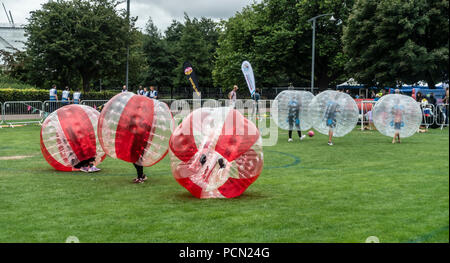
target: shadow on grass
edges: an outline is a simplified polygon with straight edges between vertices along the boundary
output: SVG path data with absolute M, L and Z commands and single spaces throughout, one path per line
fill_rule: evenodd
M 172 199 L 174 196 L 176 200 L 184 201 L 188 201 L 209 202 L 229 202 L 235 200 L 239 200 L 240 202 L 244 201 L 248 201 L 264 199 L 268 197 L 267 196 L 260 192 L 245 192 L 241 195 L 237 197 L 228 199 L 229 198 L 220 198 L 204 199 L 200 199 L 194 196 L 186 190 L 184 190 L 185 192 L 172 195 L 171 194 Z

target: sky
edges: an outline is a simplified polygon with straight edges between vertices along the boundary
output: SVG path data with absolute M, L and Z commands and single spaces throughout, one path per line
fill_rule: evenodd
M 253 3 L 253 0 L 131 0 L 130 9 L 131 16 L 138 17 L 137 27 L 143 29 L 150 15 L 154 23 L 162 32 L 170 25 L 173 19 L 183 22 L 184 12 L 187 12 L 190 17 L 207 17 L 215 20 L 226 19 L 234 15 L 237 11 L 241 11 L 243 7 Z M 11 10 L 15 24 L 25 24 L 29 16 L 29 12 L 40 8 L 42 4 L 49 0 L 0 0 L 5 6 L 8 11 Z M 9 23 L 2 6 L 0 6 L 0 23 Z M 118 7 L 126 9 L 126 1 Z

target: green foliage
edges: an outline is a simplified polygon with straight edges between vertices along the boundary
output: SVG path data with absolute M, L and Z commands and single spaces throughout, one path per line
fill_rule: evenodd
M 426 80 L 430 87 L 434 87 L 435 83 L 448 79 L 449 25 L 449 0 L 432 1 L 426 0 L 359 0 L 353 9 L 344 32 L 343 38 L 345 45 L 345 51 L 350 59 L 346 68 L 358 82 L 371 85 L 388 86 L 394 86 L 401 83 L 413 83 L 422 80 Z
M 32 12 L 25 30 L 28 35 L 27 50 L 32 59 L 32 70 L 40 72 L 43 77 L 73 86 L 73 80 L 81 78 L 84 90 L 88 90 L 90 81 L 105 76 L 115 75 L 118 71 L 123 70 L 127 44 L 131 41 L 129 27 L 133 28 L 133 22 L 130 26 L 123 10 L 119 13 L 116 9 L 118 2 L 114 0 L 75 0 L 65 1 L 60 0 L 48 2 L 42 5 L 41 9 Z
M 36 87 L 23 83 L 20 81 L 11 77 L 11 76 L 3 74 L 0 73 L 0 89 L 10 88 L 17 89 L 29 89 L 34 88 Z
M 163 37 L 150 18 L 146 30 L 146 37 L 144 42 L 143 49 L 148 67 L 148 72 L 145 78 L 146 83 L 163 86 L 187 87 L 189 84 L 183 72 L 183 63 L 188 60 L 193 66 L 198 77 L 200 86 L 209 87 L 213 87 L 212 72 L 215 59 L 214 55 L 217 47 L 217 42 L 219 35 L 219 27 L 214 21 L 203 17 L 199 19 L 195 18 L 192 19 L 185 13 L 185 20 L 183 24 L 174 20 L 170 27 L 165 32 Z
M 316 28 L 316 76 L 320 88 L 324 89 L 344 79 L 343 67 L 345 60 L 340 39 L 342 28 L 341 22 L 345 21 L 353 1 L 332 1 L 326 0 L 318 1 L 270 0 L 266 0 L 261 3 L 252 5 L 245 8 L 227 21 L 223 23 L 224 30 L 219 39 L 219 46 L 217 51 L 215 68 L 213 72 L 215 84 L 229 87 L 236 83 L 242 86 L 246 86 L 240 67 L 243 60 L 249 60 L 254 69 L 257 86 L 287 85 L 291 82 L 298 86 L 310 86 L 311 56 L 311 42 L 312 34 L 311 23 L 306 20 L 322 13 L 334 13 L 335 21 L 329 21 L 329 17 L 318 18 Z
M 172 73 L 173 68 L 176 66 L 176 60 L 172 50 L 170 50 L 167 41 L 162 38 L 161 34 L 157 28 L 153 23 L 151 17 L 147 23 L 142 50 L 148 70 L 144 76 L 144 80 L 147 85 L 153 85 L 161 87 L 164 86 L 171 86 L 173 78 Z

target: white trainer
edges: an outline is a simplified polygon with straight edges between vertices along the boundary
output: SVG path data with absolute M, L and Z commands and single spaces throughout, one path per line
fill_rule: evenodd
M 89 168 L 89 172 L 97 172 L 101 170 L 101 169 L 98 168 L 94 166 L 93 166 Z
M 300 138 L 300 140 L 303 140 L 306 136 L 307 135 L 302 135 Z
M 290 138 L 289 137 L 288 142 L 292 142 L 293 140 L 294 139 Z

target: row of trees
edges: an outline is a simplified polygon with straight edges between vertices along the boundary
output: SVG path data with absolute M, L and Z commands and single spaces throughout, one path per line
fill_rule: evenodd
M 246 86 L 240 68 L 242 60 L 250 60 L 254 69 L 258 87 L 284 86 L 292 83 L 297 86 L 310 86 L 312 28 L 308 19 L 319 14 L 333 13 L 334 20 L 324 17 L 318 19 L 316 26 L 316 82 L 320 89 L 325 89 L 353 77 L 360 83 L 381 86 L 409 83 L 425 80 L 432 86 L 436 83 L 448 79 L 449 20 L 447 0 L 265 0 L 248 6 L 227 20 L 218 22 L 205 18 L 190 18 L 186 13 L 183 22 L 174 21 L 163 33 L 156 27 L 150 18 L 143 33 L 136 29 L 135 22 L 137 18 L 127 19 L 125 10 L 118 10 L 116 0 L 57 0 L 43 4 L 40 10 L 32 12 L 26 31 L 28 35 L 27 51 L 14 53 L 3 52 L 9 74 L 25 82 L 42 87 L 54 82 L 61 85 L 80 86 L 87 91 L 101 79 L 104 86 L 121 86 L 125 78 L 126 46 L 130 44 L 130 85 L 156 85 L 162 87 L 180 87 L 188 85 L 182 69 L 183 61 L 189 61 L 194 65 L 201 86 L 228 88 L 235 84 Z

